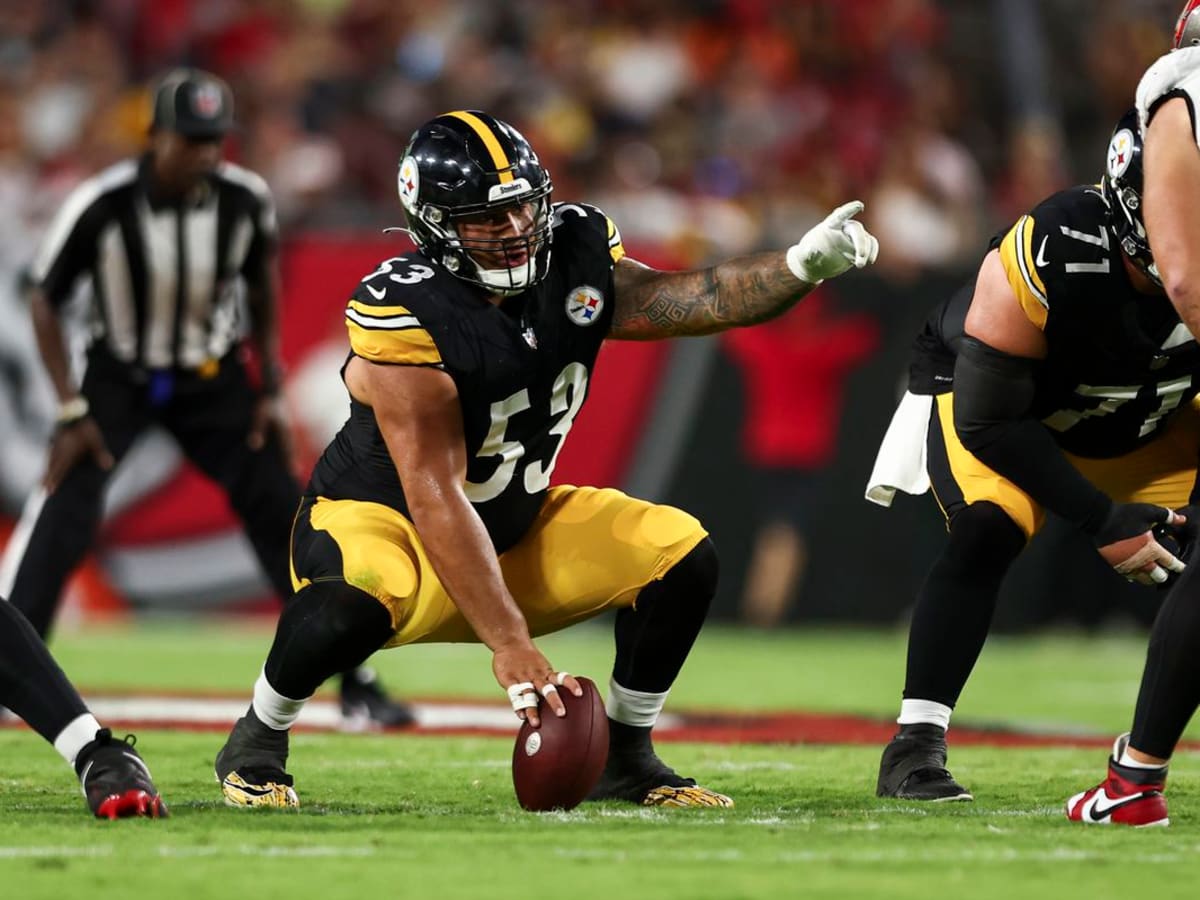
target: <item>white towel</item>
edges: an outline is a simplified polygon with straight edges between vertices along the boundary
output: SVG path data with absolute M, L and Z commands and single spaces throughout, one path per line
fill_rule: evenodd
M 925 493 L 931 487 L 927 471 L 926 441 L 934 397 L 929 395 L 917 395 L 906 390 L 897 408 L 880 446 L 865 494 L 866 500 L 889 508 L 898 489 L 914 496 Z

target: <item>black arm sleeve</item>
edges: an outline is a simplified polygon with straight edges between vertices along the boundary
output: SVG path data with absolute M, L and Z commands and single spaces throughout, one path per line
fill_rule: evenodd
M 1113 503 L 1109 497 L 1093 485 L 1069 463 L 1045 427 L 1031 416 L 1040 361 L 1004 353 L 970 336 L 964 337 L 957 357 L 954 376 L 954 427 L 965 448 L 981 461 L 1017 485 L 1042 506 L 1093 535 L 1100 529 Z

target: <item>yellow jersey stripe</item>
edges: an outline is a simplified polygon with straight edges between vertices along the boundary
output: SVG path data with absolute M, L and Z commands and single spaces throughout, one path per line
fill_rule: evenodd
M 473 129 L 483 142 L 491 157 L 492 161 L 499 173 L 499 179 L 502 184 L 513 181 L 512 165 L 509 161 L 495 134 L 482 120 L 469 112 L 460 110 L 445 114 L 454 117 L 464 122 Z
M 398 330 L 388 329 L 365 328 L 347 317 L 346 323 L 349 335 L 351 348 L 356 355 L 377 363 L 431 366 L 442 364 L 441 355 L 432 337 L 423 328 L 413 327 Z
M 611 258 L 614 264 L 626 255 L 626 252 L 620 234 L 611 218 L 605 216 L 607 227 L 608 246 Z
M 412 315 L 408 308 L 401 306 L 375 306 L 352 298 L 348 304 L 348 308 L 366 317 L 377 318 Z
M 1044 330 L 1048 313 L 1048 300 L 1044 285 L 1037 270 L 1032 251 L 1033 219 L 1026 215 L 1021 218 L 1005 236 L 1000 245 L 1000 256 L 1009 283 L 1018 301 L 1029 320 L 1040 329 Z

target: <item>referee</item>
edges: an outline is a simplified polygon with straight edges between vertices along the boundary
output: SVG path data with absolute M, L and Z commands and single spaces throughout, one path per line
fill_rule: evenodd
M 233 124 L 231 92 L 220 78 L 191 68 L 168 72 L 155 89 L 149 150 L 139 158 L 122 161 L 84 182 L 69 196 L 50 227 L 32 265 L 32 316 L 39 349 L 60 404 L 43 486 L 27 504 L 0 571 L 10 572 L 9 598 L 44 638 L 50 626 L 66 580 L 94 542 L 101 516 L 103 488 L 110 474 L 139 435 L 155 423 L 173 435 L 190 461 L 223 488 L 266 574 L 281 598 L 290 597 L 289 532 L 301 491 L 291 472 L 280 402 L 281 373 L 278 319 L 277 226 L 270 190 L 257 174 L 222 160 L 222 141 Z M 412 721 L 408 707 L 388 701 L 368 671 L 343 675 L 343 713 L 392 725 Z M 90 286 L 91 341 L 81 385 L 73 381 L 59 315 L 81 278 Z M 257 381 L 250 378 L 243 362 L 242 339 L 248 332 L 259 362 Z M 248 329 L 241 317 L 249 309 Z

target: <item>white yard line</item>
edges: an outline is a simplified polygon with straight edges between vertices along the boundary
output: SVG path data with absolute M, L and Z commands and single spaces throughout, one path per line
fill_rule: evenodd
M 245 713 L 249 699 L 139 696 L 118 696 L 88 693 L 86 700 L 93 713 L 102 721 L 109 724 L 124 723 L 152 726 L 158 723 L 187 723 L 199 726 L 228 726 Z M 509 708 L 498 705 L 459 703 L 414 703 L 413 708 L 419 729 L 474 729 L 514 735 L 520 724 Z M 326 700 L 315 700 L 308 703 L 301 714 L 298 724 L 316 730 L 340 730 L 344 725 L 338 703 Z M 679 718 L 668 714 L 661 717 L 660 728 L 675 728 L 681 725 Z

